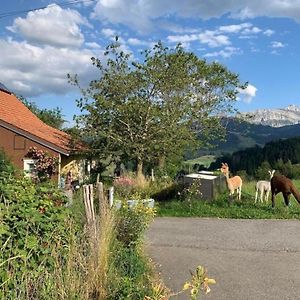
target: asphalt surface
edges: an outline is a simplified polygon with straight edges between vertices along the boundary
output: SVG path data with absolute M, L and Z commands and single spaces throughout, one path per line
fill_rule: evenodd
M 234 300 L 238 299 L 273 300 L 293 300 L 300 299 L 300 221 L 294 220 L 242 220 L 195 218 L 156 218 L 146 235 L 147 251 L 156 264 L 166 285 L 174 291 L 180 290 L 185 282 L 191 278 L 190 271 L 194 271 L 199 264 L 207 267 L 209 277 L 216 280 L 217 284 L 211 286 L 211 293 L 205 296 L 200 297 L 200 299 Z M 170 299 L 189 299 L 187 293 Z

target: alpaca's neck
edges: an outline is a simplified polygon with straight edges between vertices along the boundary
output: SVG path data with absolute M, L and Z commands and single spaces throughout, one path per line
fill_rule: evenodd
M 227 172 L 226 174 L 225 172 L 225 176 L 226 178 L 227 184 L 231 184 L 231 179 L 230 181 L 231 178 L 229 176 L 229 172 Z
M 229 172 L 224 173 L 225 176 L 228 181 L 229 177 Z

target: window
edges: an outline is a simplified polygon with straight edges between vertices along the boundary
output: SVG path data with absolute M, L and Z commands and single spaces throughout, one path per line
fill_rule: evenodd
M 23 160 L 24 162 L 24 169 L 25 175 L 26 177 L 30 177 L 32 174 L 34 169 L 35 161 L 37 160 L 31 159 L 25 159 Z
M 17 135 L 15 135 L 14 138 L 14 150 L 24 150 L 25 148 L 25 141 L 24 137 Z

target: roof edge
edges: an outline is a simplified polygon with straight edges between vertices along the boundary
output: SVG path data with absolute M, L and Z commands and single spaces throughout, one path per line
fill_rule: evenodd
M 64 155 L 69 156 L 71 151 L 67 151 L 67 150 L 57 146 L 57 145 L 54 144 L 46 141 L 28 132 L 17 127 L 2 120 L 0 120 L 0 126 L 1 126 L 16 133 L 25 137 L 46 147 L 59 153 Z

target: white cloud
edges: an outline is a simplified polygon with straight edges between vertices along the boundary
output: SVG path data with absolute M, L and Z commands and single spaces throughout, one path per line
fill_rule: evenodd
M 218 57 L 229 58 L 233 55 L 241 54 L 242 53 L 241 49 L 234 47 L 225 47 L 223 50 L 211 52 L 205 54 L 204 57 Z
M 1 76 L 1 81 L 12 89 L 16 93 L 29 97 L 49 93 L 64 94 L 74 89 L 67 81 L 67 73 L 73 74 L 77 73 L 79 77 L 83 79 L 87 82 L 91 80 L 96 70 L 91 64 L 90 58 L 97 54 L 87 49 L 75 49 L 59 48 L 50 46 L 40 47 L 28 44 L 27 42 L 8 41 L 0 40 L 1 58 L 0 62 Z
M 253 28 L 248 28 L 244 29 L 241 33 L 243 35 L 251 35 L 260 33 L 262 30 L 260 28 L 256 27 L 251 27 Z
M 103 28 L 101 31 L 105 37 L 115 37 L 117 35 L 116 31 L 110 28 Z
M 84 41 L 84 37 L 79 26 L 83 24 L 90 26 L 85 18 L 82 17 L 77 11 L 69 9 L 63 9 L 54 3 L 46 8 L 35 11 L 29 12 L 25 18 L 17 17 L 12 26 L 8 27 L 8 29 L 15 33 L 19 34 L 29 42 L 39 45 L 49 45 L 57 47 L 80 47 Z
M 115 24 L 123 24 L 132 28 L 141 33 L 151 30 L 159 25 L 158 18 L 173 15 L 183 18 L 189 18 L 191 17 L 205 19 L 209 19 L 215 17 L 219 17 L 227 13 L 232 17 L 243 19 L 263 16 L 274 17 L 285 17 L 293 19 L 300 22 L 300 0 L 275 0 L 271 1 L 267 0 L 246 0 L 234 1 L 230 0 L 214 1 L 210 1 L 188 0 L 184 1 L 164 0 L 133 0 L 129 1 L 123 0 L 98 0 L 93 12 L 93 16 L 103 21 Z
M 200 43 L 205 44 L 212 48 L 230 45 L 231 43 L 228 36 L 221 34 L 217 31 L 206 30 L 206 31 L 196 34 L 175 35 L 171 35 L 167 37 L 168 41 L 176 43 L 188 43 L 196 41 L 200 41 Z
M 240 95 L 240 99 L 246 103 L 251 103 L 253 99 L 256 95 L 257 89 L 256 87 L 250 84 L 245 88 L 247 89 L 238 89 L 238 91 Z
M 199 34 L 199 39 L 201 43 L 206 44 L 210 47 L 215 48 L 213 47 L 217 47 L 224 46 L 232 44 L 231 43 L 228 37 L 228 36 L 223 35 L 219 35 L 214 31 L 207 30 L 204 32 Z
M 150 42 L 135 38 L 129 38 L 127 41 L 128 44 L 134 46 L 142 46 L 151 47 L 155 44 L 152 42 Z
M 270 36 L 274 34 L 276 32 L 270 29 L 268 29 L 264 31 L 263 34 L 267 36 Z
M 234 24 L 230 25 L 222 26 L 219 27 L 219 31 L 229 33 L 237 33 L 246 28 L 252 27 L 252 24 L 250 23 L 243 23 L 239 24 Z
M 277 41 L 273 41 L 271 44 L 271 47 L 275 49 L 282 48 L 284 48 L 286 45 L 281 42 Z
M 102 21 L 108 22 L 112 24 L 124 24 L 134 29 L 139 32 L 142 32 L 151 30 L 153 25 L 151 19 L 151 3 L 147 4 L 144 0 L 140 1 L 134 0 L 135 1 L 113 0 L 99 0 L 95 6 L 94 11 L 91 17 L 99 19 Z M 150 9 L 150 11 L 147 10 Z
M 101 49 L 101 47 L 98 43 L 94 42 L 86 42 L 85 44 L 88 48 L 97 49 Z
M 184 35 L 171 35 L 167 37 L 167 38 L 169 42 L 180 43 L 185 43 L 195 41 L 199 39 L 199 35 L 197 34 L 186 34 Z

